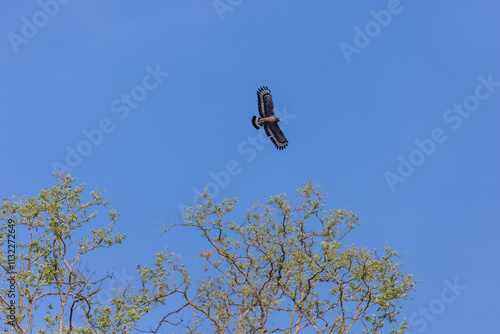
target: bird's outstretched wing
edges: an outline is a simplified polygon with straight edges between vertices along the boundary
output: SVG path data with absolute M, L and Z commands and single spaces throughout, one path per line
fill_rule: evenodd
M 274 115 L 273 103 L 270 89 L 266 86 L 262 86 L 257 90 L 258 102 L 258 109 L 259 113 L 262 118 L 268 117 Z
M 270 138 L 270 139 L 275 145 L 277 149 L 282 150 L 288 145 L 288 141 L 279 127 L 277 123 L 269 123 L 271 124 L 266 124 L 264 127 L 266 133 Z

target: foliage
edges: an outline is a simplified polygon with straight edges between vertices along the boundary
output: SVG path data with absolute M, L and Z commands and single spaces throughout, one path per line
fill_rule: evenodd
M 398 253 L 386 246 L 382 253 L 341 243 L 358 223 L 357 214 L 347 210 L 325 210 L 325 194 L 312 182 L 299 189 L 296 203 L 289 202 L 285 195 L 274 196 L 262 205 L 257 203 L 249 210 L 241 223 L 227 220 L 226 216 L 235 209 L 235 199 L 215 203 L 207 192 L 201 194 L 197 203 L 185 211 L 182 222 L 165 228 L 166 232 L 176 225 L 197 229 L 210 246 L 200 253 L 208 277 L 198 281 L 194 292 L 183 291 L 185 306 L 193 312 L 192 320 L 186 328 L 186 332 L 250 333 L 297 333 L 307 328 L 317 333 L 351 333 L 360 330 L 366 333 L 377 333 L 389 323 L 393 333 L 403 333 L 406 329 L 406 320 L 400 322 L 397 317 L 401 309 L 401 301 L 407 299 L 415 284 L 411 275 L 405 275 L 399 271 Z M 272 319 L 287 320 L 275 326 Z
M 103 303 L 96 297 L 102 292 L 104 283 L 113 279 L 113 274 L 107 274 L 98 278 L 84 265 L 92 260 L 92 254 L 99 249 L 121 244 L 125 236 L 113 231 L 119 215 L 112 209 L 108 211 L 109 223 L 107 227 L 91 227 L 92 220 L 96 219 L 98 208 L 107 208 L 110 199 L 103 199 L 103 192 L 98 190 L 90 192 L 90 200 L 85 202 L 83 198 L 84 185 L 73 186 L 75 179 L 70 176 L 56 175 L 56 183 L 51 189 L 43 190 L 36 196 L 27 198 L 4 198 L 0 208 L 0 219 L 6 221 L 10 219 L 14 220 L 16 225 L 14 229 L 17 235 L 15 263 L 16 274 L 15 279 L 15 322 L 6 317 L 9 312 L 9 289 L 2 289 L 0 296 L 1 313 L 4 323 L 11 323 L 4 332 L 17 333 L 32 333 L 34 328 L 39 333 L 127 333 L 136 328 L 138 321 L 164 298 L 155 288 L 151 289 L 144 288 L 152 279 L 153 272 L 142 271 L 139 276 L 143 287 L 135 291 L 131 282 L 111 292 L 112 296 L 109 303 Z M 8 227 L 5 223 L 0 229 L 0 274 L 4 282 L 11 277 L 6 251 Z M 36 315 L 45 314 L 43 319 Z M 82 325 L 77 326 L 78 319 Z
M 113 280 L 113 273 L 99 276 L 85 266 L 93 262 L 97 251 L 121 244 L 126 236 L 113 232 L 119 215 L 112 209 L 107 212 L 109 222 L 107 227 L 98 227 L 93 220 L 110 204 L 101 191 L 92 191 L 85 202 L 83 185 L 73 186 L 75 179 L 70 176 L 56 175 L 57 181 L 53 187 L 29 198 L 5 198 L 0 207 L 0 220 L 16 223 L 0 226 L 0 274 L 4 282 L 9 282 L 13 264 L 16 272 L 12 281 L 15 286 L 15 321 L 11 321 L 3 333 L 107 333 L 158 332 L 167 326 L 190 333 L 298 333 L 302 331 L 321 333 L 380 333 L 382 329 L 398 334 L 406 331 L 406 320 L 399 319 L 402 303 L 415 286 L 412 276 L 401 273 L 398 253 L 388 247 L 378 251 L 346 244 L 347 235 L 358 225 L 358 217 L 351 210 L 325 210 L 325 194 L 311 181 L 298 190 L 296 201 L 292 202 L 284 195 L 274 196 L 263 204 L 256 203 L 238 223 L 229 219 L 236 214 L 236 199 L 226 199 L 217 204 L 207 192 L 200 194 L 197 203 L 186 210 L 179 223 L 164 228 L 166 232 L 175 227 L 187 228 L 189 234 L 198 231 L 208 246 L 199 253 L 205 271 L 204 275 L 193 281 L 178 255 L 169 250 L 156 254 L 152 265 L 138 264 L 136 279 L 110 291 L 111 297 L 105 303 L 98 298 L 105 283 Z M 0 294 L 1 320 L 9 322 L 11 292 L 8 283 Z M 24 237 L 17 239 L 14 261 L 7 253 L 8 235 L 13 233 Z M 162 316 L 155 321 L 144 316 Z M 147 320 L 147 329 L 141 328 Z

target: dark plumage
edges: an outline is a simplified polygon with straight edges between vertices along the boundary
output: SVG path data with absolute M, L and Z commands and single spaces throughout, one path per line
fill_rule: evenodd
M 277 123 L 281 121 L 281 119 L 275 117 L 272 98 L 270 89 L 266 86 L 262 86 L 257 90 L 258 104 L 258 109 L 260 117 L 254 116 L 252 118 L 252 124 L 256 129 L 260 129 L 263 125 L 266 133 L 270 138 L 271 141 L 275 144 L 276 148 L 280 150 L 284 149 L 288 145 L 288 141 L 279 127 Z

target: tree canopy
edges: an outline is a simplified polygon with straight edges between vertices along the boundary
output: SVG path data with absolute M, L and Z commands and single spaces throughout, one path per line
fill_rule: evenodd
M 0 228 L 0 274 L 4 283 L 12 277 L 7 250 L 8 234 L 15 232 L 16 238 L 14 287 L 3 288 L 0 297 L 2 319 L 5 324 L 5 332 L 16 333 L 31 333 L 36 329 L 38 333 L 128 333 L 137 328 L 139 319 L 161 301 L 157 290 L 140 289 L 135 291 L 131 284 L 113 291 L 109 303 L 103 303 L 97 297 L 102 290 L 105 282 L 113 278 L 113 273 L 108 273 L 97 276 L 95 272 L 89 268 L 96 259 L 92 254 L 101 248 L 109 248 L 122 243 L 126 236 L 113 232 L 119 215 L 112 209 L 107 212 L 109 222 L 107 226 L 93 226 L 92 222 L 96 217 L 99 209 L 105 209 L 110 201 L 103 198 L 103 192 L 98 190 L 90 192 L 88 201 L 84 201 L 83 193 L 83 185 L 73 186 L 75 179 L 70 176 L 57 175 L 57 182 L 51 189 L 42 189 L 36 197 L 4 198 L 0 207 L 0 219 L 15 221 L 15 228 L 11 229 L 4 223 Z M 141 281 L 147 284 L 150 280 L 151 273 L 145 272 L 139 275 Z M 14 300 L 15 310 L 9 307 Z
M 88 268 L 96 259 L 90 256 L 98 248 L 109 248 L 122 243 L 125 236 L 113 231 L 119 215 L 112 209 L 107 212 L 109 223 L 107 227 L 92 227 L 91 222 L 97 215 L 96 208 L 104 209 L 110 204 L 99 190 L 90 192 L 88 202 L 83 199 L 83 185 L 71 186 L 75 179 L 68 176 L 57 175 L 57 183 L 52 187 L 31 198 L 5 198 L 0 208 L 0 219 L 7 221 L 12 218 L 16 223 L 16 233 L 24 237 L 17 242 L 16 261 L 16 302 L 15 324 L 5 325 L 5 333 L 30 333 L 35 329 L 40 333 L 130 333 L 138 331 L 159 332 L 164 329 L 197 333 L 297 333 L 301 332 L 332 333 L 379 333 L 383 332 L 404 333 L 407 328 L 406 320 L 400 318 L 401 307 L 416 284 L 411 275 L 400 272 L 399 253 L 387 247 L 372 250 L 346 243 L 348 235 L 359 223 L 357 215 L 348 209 L 326 209 L 325 193 L 316 184 L 309 182 L 299 189 L 293 201 L 283 194 L 274 196 L 264 203 L 258 203 L 243 213 L 236 209 L 236 199 L 226 199 L 216 203 L 207 191 L 200 194 L 196 203 L 184 211 L 179 221 L 163 228 L 167 235 L 174 228 L 182 228 L 186 235 L 198 234 L 206 243 L 199 255 L 200 264 L 205 270 L 203 275 L 193 278 L 183 265 L 180 256 L 169 249 L 150 256 L 151 263 L 138 263 L 135 280 L 114 291 L 108 303 L 95 298 L 102 291 L 104 282 L 112 278 L 113 273 L 99 275 Z M 6 244 L 10 226 L 4 224 L 0 229 L 0 270 L 3 281 L 8 281 L 10 273 Z M 10 299 L 8 286 L 0 295 L 1 308 L 4 322 L 8 322 Z M 230 219 L 240 215 L 237 221 Z

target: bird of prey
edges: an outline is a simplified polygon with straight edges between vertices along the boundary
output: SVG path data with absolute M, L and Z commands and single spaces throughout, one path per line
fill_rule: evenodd
M 274 144 L 278 150 L 283 150 L 288 145 L 288 141 L 279 127 L 278 124 L 281 120 L 274 115 L 273 103 L 270 89 L 266 86 L 262 86 L 257 90 L 258 104 L 258 109 L 260 117 L 254 116 L 252 118 L 252 124 L 256 129 L 260 129 L 263 126 L 266 133 Z

